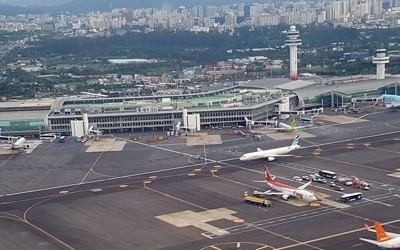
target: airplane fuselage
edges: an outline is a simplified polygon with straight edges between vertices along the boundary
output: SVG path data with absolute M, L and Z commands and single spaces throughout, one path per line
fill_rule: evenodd
M 396 249 L 400 248 L 400 238 L 398 238 L 400 237 L 396 238 L 386 241 L 377 243 L 379 244 L 377 245 L 383 248 L 386 248 L 391 249 L 396 248 Z
M 268 157 L 273 157 L 277 155 L 284 155 L 289 153 L 295 149 L 296 148 L 289 146 L 285 146 L 287 147 L 283 147 L 272 149 L 260 151 L 255 152 L 247 153 L 242 156 L 241 156 L 240 160 L 245 161 L 267 158 L 266 159 L 270 158 Z
M 309 191 L 302 189 L 297 189 L 288 185 L 281 183 L 274 182 L 276 183 L 267 182 L 267 185 L 272 189 L 276 191 L 281 192 L 288 197 L 293 197 L 309 202 L 313 202 L 317 200 L 317 199 L 314 194 Z
M 385 241 L 379 242 L 379 241 L 367 239 L 361 238 L 360 239 L 366 242 L 377 245 L 378 246 L 385 249 L 396 249 L 400 248 L 400 237 L 398 237 Z
M 26 139 L 23 137 L 20 138 L 15 142 L 12 144 L 12 149 L 18 149 L 23 148 L 26 142 Z
M 391 95 L 385 94 L 386 95 L 382 95 L 383 102 L 388 109 L 399 109 L 400 107 L 400 96 L 395 95 Z

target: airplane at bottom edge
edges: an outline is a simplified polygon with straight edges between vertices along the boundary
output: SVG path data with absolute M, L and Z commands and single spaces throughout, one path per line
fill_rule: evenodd
M 375 221 L 374 226 L 375 229 L 373 229 L 365 223 L 366 230 L 370 232 L 375 232 L 376 236 L 376 240 L 367 239 L 363 238 L 358 238 L 361 240 L 378 246 L 379 247 L 389 249 L 393 249 L 400 248 L 400 234 L 386 232 L 381 223 Z
M 306 189 L 311 183 L 311 181 L 297 188 L 281 183 L 275 180 L 275 176 L 272 176 L 269 172 L 268 168 L 264 166 L 264 175 L 266 184 L 273 190 L 264 191 L 266 192 L 254 191 L 254 195 L 278 195 L 282 197 L 282 199 L 287 200 L 291 197 L 297 198 L 305 201 L 311 204 L 311 203 L 321 201 L 313 192 L 306 190 Z

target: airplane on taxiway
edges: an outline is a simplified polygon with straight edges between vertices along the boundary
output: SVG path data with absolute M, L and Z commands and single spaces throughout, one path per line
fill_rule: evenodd
M 299 144 L 299 135 L 296 135 L 292 142 L 293 143 L 289 146 L 276 148 L 265 150 L 263 150 L 257 147 L 257 151 L 244 154 L 240 157 L 241 162 L 242 161 L 246 161 L 260 159 L 266 159 L 269 161 L 273 161 L 277 158 L 275 157 L 293 156 L 287 154 L 301 147 Z
M 375 221 L 374 226 L 375 229 L 373 229 L 365 223 L 366 230 L 370 232 L 374 232 L 376 235 L 376 240 L 367 239 L 363 238 L 358 238 L 361 240 L 378 246 L 382 248 L 392 249 L 395 248 L 400 248 L 400 234 L 386 232 L 381 223 Z
M 268 186 L 272 189 L 264 192 L 254 191 L 254 195 L 259 195 L 263 196 L 270 195 L 276 195 L 281 196 L 282 199 L 287 200 L 291 198 L 296 198 L 307 202 L 310 204 L 314 202 L 320 201 L 320 199 L 312 192 L 305 189 L 312 183 L 311 181 L 302 185 L 302 186 L 296 188 L 283 183 L 279 182 L 275 180 L 276 177 L 271 175 L 266 166 L 264 170 L 265 181 Z

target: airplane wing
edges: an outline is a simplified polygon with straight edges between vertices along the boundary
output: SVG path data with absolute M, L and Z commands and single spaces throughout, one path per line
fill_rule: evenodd
M 262 195 L 266 196 L 271 195 L 282 195 L 286 194 L 282 192 L 277 192 L 269 190 L 264 192 L 258 191 L 254 191 L 253 194 L 256 195 Z
M 377 245 L 378 242 L 374 240 L 362 238 L 358 238 L 361 240 L 372 244 Z
M 312 182 L 310 182 L 312 181 L 308 182 L 297 188 L 297 189 L 302 190 L 308 187 Z
M 290 128 L 276 127 L 268 127 L 265 129 L 269 130 L 284 131 L 289 131 L 294 130 Z
M 308 128 L 311 126 L 295 126 L 294 129 L 301 129 Z
M 267 154 L 269 155 L 265 156 L 265 158 L 270 157 L 286 157 L 293 156 L 295 155 L 290 155 L 286 154 L 282 155 L 278 154 Z

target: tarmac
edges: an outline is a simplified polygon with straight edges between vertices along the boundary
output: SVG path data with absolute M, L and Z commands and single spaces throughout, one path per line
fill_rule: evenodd
M 254 151 L 259 147 L 265 149 L 289 145 L 297 131 L 271 137 L 266 133 L 260 141 L 248 136 L 223 134 L 219 131 L 204 131 L 208 137 L 204 139 L 183 136 L 157 142 L 146 142 L 155 134 L 140 134 L 141 140 L 130 140 L 131 135 L 115 135 L 101 137 L 99 141 L 77 142 L 69 137 L 66 143 L 44 142 L 28 152 L 0 154 L 0 249 L 132 249 L 136 250 L 227 249 L 379 249 L 373 245 L 360 241 L 359 237 L 375 239 L 375 235 L 366 231 L 363 224 L 381 221 L 389 232 L 400 233 L 400 218 L 398 213 L 400 204 L 400 116 L 395 112 L 377 112 L 325 119 L 325 125 L 299 131 L 301 148 L 295 152 L 293 157 L 282 157 L 273 162 L 258 160 L 247 162 L 238 161 L 241 154 Z M 262 170 L 265 165 L 282 182 L 295 186 L 303 185 L 293 180 L 293 176 L 309 175 L 323 169 L 334 171 L 339 175 L 356 176 L 372 185 L 370 191 L 348 187 L 342 192 L 333 190 L 328 184 L 312 184 L 311 189 L 324 199 L 320 206 L 310 206 L 298 200 L 285 201 L 278 197 L 271 197 L 272 207 L 266 207 L 248 204 L 243 201 L 243 193 L 267 189 L 264 183 L 253 182 L 263 180 Z M 364 199 L 347 204 L 337 203 L 337 198 L 344 193 L 362 192 Z M 304 139 L 300 133 L 312 134 Z

